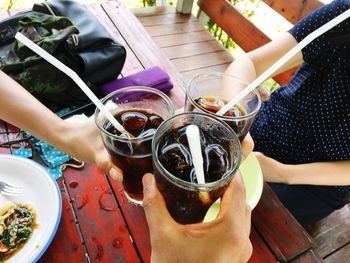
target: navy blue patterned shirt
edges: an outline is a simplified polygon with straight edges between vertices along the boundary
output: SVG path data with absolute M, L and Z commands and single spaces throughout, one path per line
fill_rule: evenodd
M 325 161 L 344 160 L 350 160 L 350 19 L 347 19 L 309 44 L 303 50 L 304 63 L 296 73 L 288 84 L 280 88 L 272 94 L 269 100 L 263 104 L 250 131 L 256 146 L 255 150 L 263 153 L 283 163 L 296 164 Z M 319 9 L 296 24 L 290 31 L 294 38 L 299 42 L 313 31 L 346 10 L 350 8 L 350 0 L 337 0 Z M 346 190 L 350 187 L 342 187 L 338 189 Z

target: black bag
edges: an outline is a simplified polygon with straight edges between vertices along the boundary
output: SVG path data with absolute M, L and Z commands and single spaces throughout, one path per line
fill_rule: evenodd
M 14 39 L 15 33 L 19 31 L 24 34 L 76 72 L 90 87 L 95 94 L 99 96 L 98 85 L 114 79 L 119 75 L 125 62 L 126 54 L 125 48 L 114 40 L 85 7 L 74 1 L 64 0 L 66 1 L 51 1 L 46 4 L 35 5 L 31 11 L 18 14 L 0 22 L 0 68 L 16 80 L 48 107 L 53 110 L 58 110 L 65 107 L 86 104 L 89 100 L 70 78 Z M 55 16 L 48 13 L 55 12 Z
M 67 39 L 66 44 L 67 51 L 71 53 L 72 58 L 76 60 L 75 63 L 80 64 L 80 75 L 85 79 L 96 85 L 99 85 L 116 78 L 120 74 L 126 58 L 126 53 L 125 48 L 114 40 L 106 30 L 86 8 L 77 2 L 70 0 L 57 0 L 47 2 L 49 3 L 35 4 L 33 10 L 35 11 L 52 15 L 63 16 L 68 17 L 78 29 L 79 33 Z

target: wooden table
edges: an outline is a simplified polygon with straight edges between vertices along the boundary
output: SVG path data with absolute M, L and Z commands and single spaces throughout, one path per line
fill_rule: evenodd
M 61 222 L 56 235 L 53 241 L 39 262 L 149 262 L 151 249 L 148 229 L 143 210 L 128 203 L 123 193 L 122 185 L 107 178 L 99 171 L 95 165 L 87 165 L 81 170 L 67 169 L 58 181 L 62 195 L 63 205 Z M 306 232 L 286 210 L 267 185 L 266 185 L 260 202 L 253 212 L 251 238 L 254 250 L 250 262 L 323 262 L 312 249 L 312 240 Z M 169 74 L 174 85 L 174 89 L 169 94 L 177 107 L 182 107 L 184 100 L 184 83 L 183 78 L 155 44 L 134 15 L 128 9 L 120 0 L 101 4 L 87 5 L 88 10 L 93 13 L 115 38 L 127 48 L 127 59 L 122 72 L 123 77 L 149 67 L 157 65 L 161 67 Z M 0 131 L 11 130 L 10 126 L 0 121 Z M 11 139 L 10 135 L 0 135 L 0 143 Z M 10 153 L 10 149 L 0 147 L 0 153 Z M 2 18 L 6 16 L 5 12 L 1 12 Z

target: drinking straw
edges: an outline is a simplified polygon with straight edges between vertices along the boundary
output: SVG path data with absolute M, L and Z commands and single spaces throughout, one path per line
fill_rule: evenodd
M 36 44 L 22 34 L 18 32 L 14 37 L 21 42 L 30 49 L 50 63 L 68 76 L 74 81 L 89 98 L 96 106 L 107 118 L 117 130 L 121 133 L 125 133 L 131 136 L 118 121 L 114 117 L 96 96 L 90 89 L 83 81 L 75 72 L 53 56 Z
M 229 102 L 216 113 L 218 115 L 223 115 L 243 98 L 251 92 L 260 84 L 266 79 L 272 75 L 283 65 L 287 62 L 294 56 L 303 48 L 316 38 L 346 19 L 350 16 L 350 8 L 348 10 L 339 15 L 311 33 L 307 36 L 269 68 L 256 79 L 252 82 L 236 96 L 232 98 Z
M 186 129 L 187 140 L 188 140 L 189 145 L 193 163 L 197 179 L 198 184 L 205 184 L 205 180 L 203 166 L 203 159 L 202 155 L 200 138 L 199 129 L 196 125 L 189 125 Z

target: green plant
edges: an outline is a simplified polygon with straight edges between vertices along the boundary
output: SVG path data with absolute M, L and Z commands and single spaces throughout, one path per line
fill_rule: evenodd
M 151 7 L 156 5 L 156 0 L 139 0 L 139 2 L 142 2 L 144 8 L 145 7 Z M 175 6 L 176 2 L 176 0 L 167 0 L 167 4 L 171 6 Z M 137 4 L 136 2 L 136 6 L 138 6 Z M 134 0 L 133 2 L 135 2 Z
M 156 2 L 156 0 L 143 0 L 143 3 L 144 7 L 149 6 L 155 6 Z
M 9 11 L 13 6 L 13 0 L 10 0 L 7 10 Z

